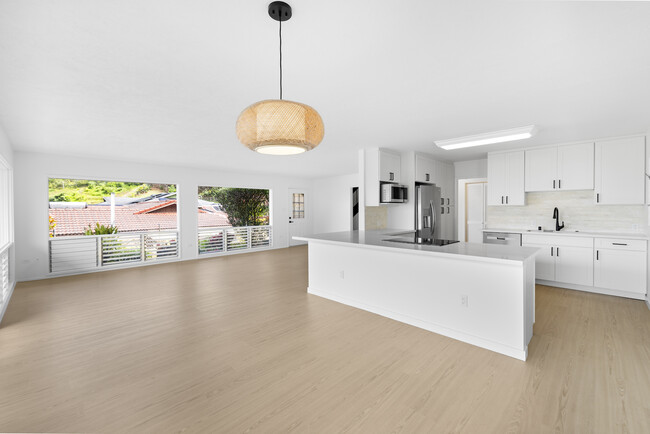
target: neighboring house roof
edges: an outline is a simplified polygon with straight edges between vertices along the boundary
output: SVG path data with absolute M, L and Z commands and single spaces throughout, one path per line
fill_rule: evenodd
M 177 219 L 176 200 L 160 203 L 144 202 L 125 205 L 115 207 L 115 224 L 120 232 L 129 232 L 155 230 L 168 230 L 177 228 Z M 83 209 L 49 209 L 49 214 L 56 222 L 55 232 L 56 236 L 81 235 L 90 226 L 94 227 L 96 223 L 106 226 L 110 225 L 110 206 L 100 205 L 90 205 Z M 222 211 L 200 212 L 197 208 L 198 227 L 218 227 L 231 226 L 226 213 Z

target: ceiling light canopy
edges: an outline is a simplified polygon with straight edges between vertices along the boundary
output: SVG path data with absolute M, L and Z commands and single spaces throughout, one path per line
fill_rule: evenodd
M 537 134 L 537 128 L 534 124 L 529 126 L 516 128 L 462 137 L 458 138 L 435 141 L 435 145 L 446 150 L 450 150 L 506 142 L 531 138 Z
M 266 100 L 255 103 L 243 110 L 236 123 L 236 130 L 239 141 L 250 149 L 262 154 L 281 155 L 299 154 L 314 148 L 322 141 L 324 134 L 324 126 L 321 118 L 317 111 L 307 105 L 282 99 L 282 22 L 290 19 L 292 15 L 291 6 L 278 0 L 270 4 L 268 8 L 269 15 L 279 23 L 280 53 L 280 100 Z

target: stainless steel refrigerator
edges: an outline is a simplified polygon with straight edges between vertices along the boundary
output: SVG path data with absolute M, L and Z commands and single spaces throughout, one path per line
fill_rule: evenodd
M 416 234 L 418 238 L 429 239 L 440 239 L 441 227 L 441 213 L 440 209 L 441 195 L 441 188 L 434 185 L 420 184 L 415 187 L 416 192 L 415 197 L 415 224 Z

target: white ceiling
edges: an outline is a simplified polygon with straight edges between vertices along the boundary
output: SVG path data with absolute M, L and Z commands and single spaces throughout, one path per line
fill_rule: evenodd
M 314 106 L 324 119 L 326 135 L 318 149 L 295 157 L 259 156 L 238 143 L 234 126 L 241 109 L 259 100 L 278 97 L 278 24 L 267 16 L 268 0 L 227 1 L 213 0 L 0 0 L 0 122 L 16 149 L 170 164 L 322 177 L 357 171 L 357 149 L 375 146 L 431 152 L 444 159 L 457 161 L 484 157 L 487 150 L 641 133 L 650 130 L 650 2 L 550 2 L 330 0 L 292 1 L 294 17 L 284 25 L 284 97 Z M 432 141 L 531 124 L 537 124 L 541 131 L 534 140 L 464 150 L 442 151 Z

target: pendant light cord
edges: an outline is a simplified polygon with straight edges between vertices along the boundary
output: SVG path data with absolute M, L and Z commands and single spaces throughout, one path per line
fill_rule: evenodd
M 279 65 L 279 69 L 280 75 L 279 73 L 280 81 L 280 100 L 284 99 L 283 98 L 282 75 L 283 77 L 282 62 L 282 18 L 280 15 L 279 26 L 279 57 L 280 61 Z

